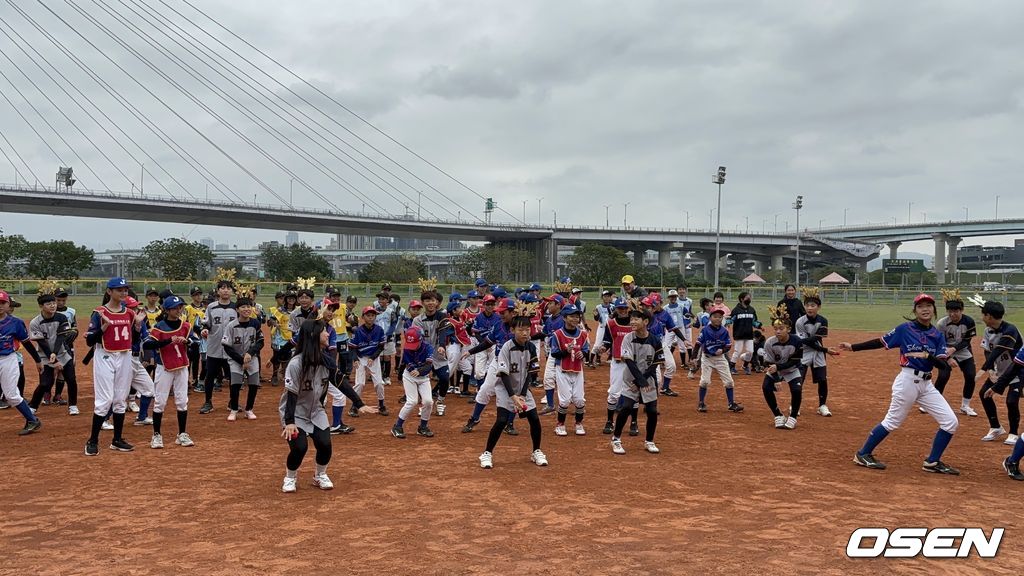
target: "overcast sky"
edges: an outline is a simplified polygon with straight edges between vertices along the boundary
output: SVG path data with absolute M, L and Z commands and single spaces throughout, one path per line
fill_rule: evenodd
M 796 225 L 791 202 L 804 195 L 803 227 L 849 223 L 907 221 L 934 220 L 995 217 L 997 194 L 1000 217 L 1024 217 L 1024 167 L 1020 162 L 1024 94 L 1024 4 L 1017 2 L 669 2 L 298 1 L 294 2 L 201 0 L 197 6 L 404 144 L 519 218 L 525 201 L 528 220 L 548 222 L 598 224 L 622 224 L 625 201 L 630 225 L 685 226 L 707 228 L 716 190 L 709 178 L 721 163 L 729 168 L 723 196 L 723 228 L 773 229 Z M 344 209 L 360 211 L 364 201 L 345 192 L 339 178 L 393 214 L 416 209 L 416 189 L 423 189 L 423 213 L 481 213 L 483 201 L 403 151 L 203 19 L 182 0 L 165 0 L 332 116 L 328 121 L 277 84 L 272 89 L 363 151 L 362 163 L 390 167 L 408 186 L 377 169 L 366 179 L 317 146 L 315 137 L 263 111 L 252 97 L 260 91 L 235 89 L 161 34 L 170 25 L 130 11 L 137 0 L 85 0 L 75 2 L 267 152 L 264 157 L 62 1 L 42 0 L 122 67 L 121 71 L 36 2 L 14 3 L 52 32 L 90 68 L 242 199 L 276 204 L 289 197 L 292 177 L 276 161 L 295 173 L 294 204 L 328 208 L 301 183 L 306 182 Z M 138 186 L 144 163 L 146 193 L 184 195 L 163 168 L 194 196 L 205 199 L 208 182 L 2 0 L 0 16 L 61 71 L 63 87 L 74 86 L 97 104 L 110 121 L 98 116 L 81 95 L 71 94 L 101 121 L 95 123 L 0 32 L 0 69 L 0 90 L 53 148 L 52 152 L 6 100 L 0 99 L 0 130 L 25 161 L 0 139 L 0 146 L 15 162 L 20 179 L 51 181 L 59 163 L 73 165 L 82 185 L 128 193 Z M 101 249 L 143 245 L 151 239 L 179 236 L 249 246 L 267 239 L 283 239 L 285 232 L 20 215 L 4 218 L 3 232 L 35 239 L 66 238 Z M 188 75 L 103 10 L 115 9 L 223 88 L 326 167 L 320 171 Z M 0 155 L 0 182 L 13 183 L 16 168 Z M 397 162 L 362 145 L 333 122 L 343 124 Z M 62 143 L 26 103 L 27 98 L 69 143 Z M 204 135 L 257 177 L 251 178 L 197 133 Z M 1012 244 L 1013 237 L 967 239 L 965 243 Z M 907 249 L 931 252 L 931 241 L 907 245 Z M 19 71 L 23 70 L 55 103 L 49 103 Z M 173 14 L 160 0 L 146 0 L 154 9 Z M 304 235 L 312 243 L 325 244 L 325 235 Z M 98 145 L 94 148 L 59 111 Z M 248 74 L 260 74 L 231 56 Z M 134 155 L 119 147 L 100 124 Z

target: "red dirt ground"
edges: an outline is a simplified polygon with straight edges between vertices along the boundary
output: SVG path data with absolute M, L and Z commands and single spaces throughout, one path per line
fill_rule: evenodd
M 744 414 L 727 413 L 722 388 L 713 383 L 708 414 L 695 412 L 696 382 L 676 378 L 680 398 L 661 398 L 660 455 L 646 454 L 640 438 L 624 438 L 628 454 L 614 457 L 601 430 L 607 369 L 586 371 L 590 410 L 587 437 L 554 437 L 554 416 L 546 416 L 543 445 L 552 465 L 541 470 L 529 462 L 529 434 L 500 439 L 493 470 L 480 470 L 477 460 L 495 411 L 490 405 L 477 432 L 460 432 L 471 406 L 451 398 L 447 415 L 431 421 L 437 437 L 396 440 L 388 432 L 395 416 L 364 415 L 347 421 L 358 429 L 353 435 L 334 437 L 334 456 L 329 472 L 337 487 L 330 493 L 311 488 L 313 447 L 302 467 L 298 494 L 280 493 L 286 451 L 275 412 L 281 388 L 264 387 L 257 402 L 258 421 L 225 422 L 226 391 L 216 394 L 213 414 L 199 416 L 200 395 L 192 394 L 189 426 L 196 448 L 148 449 L 150 428 L 128 427 L 126 435 L 138 448 L 130 455 L 105 449 L 111 433 L 104 432 L 98 458 L 82 456 L 91 410 L 91 369 L 80 369 L 82 417 L 68 417 L 62 407 L 42 407 L 43 430 L 22 439 L 14 434 L 22 423 L 15 410 L 0 411 L 0 481 L 7 488 L 0 526 L 0 574 L 145 574 L 414 573 L 418 574 L 543 573 L 583 574 L 706 573 L 1017 573 L 1021 559 L 1019 496 L 1024 487 L 1006 478 L 999 464 L 1011 448 L 978 441 L 988 428 L 984 418 L 961 417 L 961 428 L 943 459 L 963 470 L 959 478 L 925 474 L 919 469 L 936 429 L 930 417 L 916 413 L 875 452 L 890 468 L 878 472 L 854 466 L 850 457 L 885 412 L 897 360 L 894 352 L 844 353 L 830 362 L 832 419 L 814 416 L 814 385 L 808 386 L 805 413 L 796 431 L 776 431 L 760 393 L 760 377 L 738 377 L 736 398 L 747 406 Z M 967 526 L 1007 528 L 998 557 L 990 560 L 849 560 L 844 549 L 852 530 L 862 526 Z M 829 341 L 862 340 L 869 334 L 835 331 Z M 957 403 L 962 383 L 955 378 L 945 395 Z M 394 415 L 401 387 L 386 389 Z M 165 421 L 165 438 L 172 438 L 177 425 L 172 416 Z M 28 391 L 36 385 L 31 365 Z

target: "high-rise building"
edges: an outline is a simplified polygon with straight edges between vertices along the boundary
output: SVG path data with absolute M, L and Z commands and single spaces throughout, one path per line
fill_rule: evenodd
M 299 243 L 299 238 L 297 232 L 289 232 L 286 234 L 285 245 L 290 247 Z
M 199 240 L 199 243 L 203 245 L 212 250 L 215 246 L 214 240 L 211 238 L 207 237 Z

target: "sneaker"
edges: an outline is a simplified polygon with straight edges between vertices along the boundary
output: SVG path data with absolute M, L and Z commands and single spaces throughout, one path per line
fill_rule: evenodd
M 386 406 L 382 406 L 378 408 L 378 414 L 382 416 L 387 416 L 389 415 L 389 411 Z
M 418 435 L 430 438 L 430 437 L 434 437 L 434 432 L 430 428 L 425 426 L 417 427 L 417 435 Z
M 612 453 L 617 454 L 625 454 L 626 452 L 624 448 L 620 439 L 613 439 L 611 442 Z
M 47 392 L 48 393 L 45 393 L 41 403 L 43 404 L 41 405 L 49 405 L 51 402 L 51 393 Z
M 198 383 L 192 388 L 192 391 L 197 393 L 201 393 L 205 392 L 205 388 L 204 384 Z
M 312 485 L 322 490 L 331 490 L 335 487 L 333 483 L 325 473 L 318 475 L 314 475 L 312 482 Z
M 614 427 L 612 422 L 607 422 L 602 430 L 602 434 L 611 434 L 613 433 L 613 429 Z
M 743 371 L 744 375 L 751 375 L 751 370 L 749 366 L 749 365 L 745 366 L 744 365 Z
M 582 436 L 586 435 L 586 432 L 584 427 L 582 423 L 577 423 L 575 426 L 575 434 L 578 436 Z
M 115 450 L 125 452 L 130 452 L 134 450 L 134 446 L 122 438 L 111 441 L 109 448 Z
M 140 408 L 138 404 L 134 401 L 130 401 L 128 405 L 128 410 L 131 412 L 136 413 L 140 412 Z
M 101 428 L 103 430 L 113 430 L 114 428 L 113 424 L 108 420 L 106 420 L 102 423 Z
M 273 374 L 271 378 L 271 382 L 270 380 L 271 385 L 275 387 L 279 385 L 279 377 L 277 374 Z
M 976 411 L 968 405 L 962 405 L 959 409 L 960 413 L 971 417 L 975 417 L 978 415 Z
M 660 453 L 660 450 L 653 441 L 645 441 L 644 445 L 647 452 L 654 454 Z
M 862 455 L 858 453 L 855 453 L 853 460 L 858 465 L 873 469 L 885 470 L 886 466 L 885 464 L 875 459 L 873 455 L 871 454 Z
M 88 441 L 85 446 L 84 454 L 87 456 L 94 456 L 98 455 L 98 443 L 96 442 Z
M 398 439 L 403 439 L 406 437 L 403 428 L 397 426 L 393 426 L 391 430 L 391 435 Z
M 252 410 L 248 410 L 246 411 L 245 412 L 245 418 L 248 420 L 254 420 L 258 418 Z
M 694 380 L 695 378 L 695 372 L 693 371 L 688 371 L 687 376 L 688 379 L 690 380 Z
M 230 410 L 228 415 L 227 417 L 227 421 L 232 422 L 236 421 L 237 417 L 237 410 Z
M 479 457 L 480 467 L 484 469 L 489 469 L 493 468 L 492 453 L 485 450 Z
M 933 473 L 952 475 L 960 475 L 960 471 L 940 461 L 934 462 L 924 462 L 922 466 L 922 470 Z
M 548 465 L 548 461 L 544 453 L 539 449 L 537 449 L 532 452 L 531 457 L 531 461 L 537 465 L 543 467 Z
M 359 411 L 354 408 L 350 408 L 348 412 L 348 416 L 351 417 L 356 418 L 354 417 L 359 417 Z
M 703 402 L 699 402 L 697 407 L 697 411 L 700 412 L 704 413 L 708 412 L 706 404 Z
M 473 420 L 471 416 L 467 421 L 467 422 L 463 427 L 461 431 L 463 433 L 468 433 L 472 432 L 474 428 L 478 423 L 478 421 Z
M 777 429 L 781 429 L 785 428 L 786 418 L 785 416 L 774 416 L 774 427 Z
M 557 436 L 567 436 L 568 434 L 565 425 L 561 424 L 560 424 L 555 427 L 554 432 Z
M 392 384 L 391 379 L 392 378 L 388 377 L 383 379 L 383 384 L 387 386 L 389 386 Z
M 549 414 L 556 412 L 557 409 L 553 406 L 545 406 L 539 413 L 541 416 Z
M 631 421 L 629 429 L 629 435 L 634 437 L 639 435 L 638 423 L 635 421 Z
M 329 431 L 331 435 L 349 434 L 356 430 L 352 427 L 344 424 L 339 424 L 341 425 L 330 427 Z
M 437 416 L 441 417 L 445 415 L 444 414 L 446 410 L 446 404 L 443 402 L 436 402 L 435 404 L 437 415 Z
M 293 478 L 285 477 L 283 483 L 282 488 L 282 492 L 287 493 L 295 493 L 297 489 L 297 478 Z
M 997 428 L 990 428 L 989 432 L 984 436 L 981 440 L 985 442 L 989 442 L 997 439 L 1006 433 L 1005 429 L 1001 427 Z
M 662 395 L 670 397 L 675 397 L 679 396 L 679 394 L 670 388 L 664 388 L 661 392 Z
M 828 405 L 824 405 L 824 404 L 819 406 L 817 410 L 817 414 L 824 417 L 830 417 L 833 415 L 827 406 Z
M 1022 474 L 1020 470 L 1019 463 L 1011 463 L 1007 457 L 1002 463 L 1003 468 L 1006 472 L 1008 476 L 1012 479 L 1020 481 L 1024 481 L 1024 474 Z
M 177 435 L 175 442 L 175 444 L 179 445 L 183 447 L 193 447 L 195 444 L 191 438 L 188 433 L 182 432 Z
M 151 449 L 160 449 L 164 448 L 163 438 L 161 434 L 153 434 L 150 445 Z
M 72 416 L 76 416 L 81 414 L 77 406 L 72 405 L 68 407 L 68 415 Z
M 152 417 L 148 417 L 144 419 L 136 419 L 132 422 L 134 426 L 143 426 L 152 425 L 153 421 Z
M 211 402 L 204 402 L 199 411 L 200 414 L 205 414 L 209 413 L 213 410 L 213 406 Z
M 512 436 L 518 436 L 519 434 L 518 430 L 514 426 L 514 425 L 511 421 L 504 429 L 505 434 Z
M 732 403 L 728 405 L 728 410 L 732 412 L 738 413 L 743 411 L 744 407 L 740 404 L 735 402 Z
M 42 427 L 41 420 L 37 419 L 27 422 L 24 426 L 18 433 L 19 436 L 24 436 L 30 434 L 39 430 Z
M 1014 434 L 1009 434 L 1003 443 L 1007 445 L 1015 445 L 1019 436 Z
M 797 424 L 797 419 L 791 416 L 786 420 L 785 424 L 785 428 L 791 430 L 796 428 Z
M 66 400 L 60 396 L 55 396 L 52 401 L 53 404 L 58 405 L 67 405 L 67 400 Z

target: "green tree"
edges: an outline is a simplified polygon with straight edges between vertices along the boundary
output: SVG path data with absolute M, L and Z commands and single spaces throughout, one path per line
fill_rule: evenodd
M 403 255 L 396 257 L 375 257 L 369 264 L 359 271 L 358 277 L 360 282 L 376 283 L 381 282 L 408 283 L 414 283 L 420 278 L 427 278 L 429 273 L 427 267 L 423 262 L 411 255 Z
M 453 262 L 453 267 L 460 279 L 467 279 L 479 275 L 485 278 L 492 283 L 524 282 L 534 263 L 535 255 L 528 251 L 501 245 L 487 245 L 487 246 L 472 248 Z
M 623 275 L 633 273 L 633 264 L 623 251 L 616 248 L 595 243 L 585 243 L 575 248 L 573 255 L 568 256 L 566 260 L 568 273 L 575 284 L 590 286 L 597 286 L 618 285 Z M 657 280 L 660 282 L 660 273 Z
M 77 246 L 73 242 L 65 240 L 52 240 L 41 242 L 32 242 L 27 245 L 26 252 L 27 262 L 26 271 L 29 275 L 39 278 L 77 279 L 80 272 L 90 269 L 94 263 L 94 251 L 84 246 Z
M 176 238 L 152 241 L 143 248 L 142 255 L 147 265 L 137 267 L 143 269 L 150 270 L 168 280 L 181 280 L 204 277 L 212 267 L 214 258 L 213 252 L 206 246 L 197 242 Z
M 0 231 L 0 276 L 7 278 L 16 272 L 11 261 L 25 257 L 29 242 L 22 235 L 5 236 Z
M 261 258 L 266 277 L 273 280 L 290 281 L 300 277 L 308 277 L 313 276 L 319 279 L 329 280 L 333 278 L 333 272 L 329 261 L 321 255 L 316 253 L 313 248 L 303 242 L 290 246 L 270 245 L 264 248 L 261 253 Z

